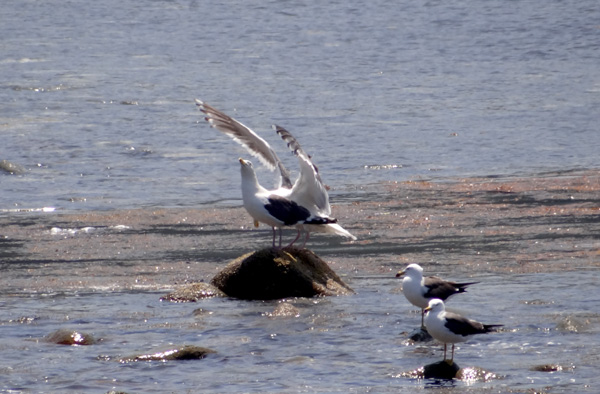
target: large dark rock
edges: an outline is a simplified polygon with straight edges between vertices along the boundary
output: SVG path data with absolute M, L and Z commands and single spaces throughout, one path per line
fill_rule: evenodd
M 279 249 L 268 248 L 239 257 L 230 263 L 218 274 L 212 279 L 211 283 L 229 296 L 241 299 L 259 300 L 278 299 L 290 297 L 305 297 L 343 295 L 354 294 L 353 290 L 341 280 L 329 266 L 314 253 L 306 249 L 291 248 Z

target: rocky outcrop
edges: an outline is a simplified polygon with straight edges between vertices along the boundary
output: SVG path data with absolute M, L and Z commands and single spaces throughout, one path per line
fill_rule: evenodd
M 205 298 L 226 296 L 234 298 L 252 300 L 268 300 L 295 297 L 331 296 L 354 294 L 353 290 L 330 268 L 328 264 L 311 251 L 306 249 L 292 248 L 279 249 L 267 248 L 247 254 L 232 261 L 226 266 L 208 283 L 200 282 L 182 286 L 160 299 L 164 301 L 179 302 L 195 302 Z
M 211 284 L 218 288 L 228 296 L 241 299 L 260 300 L 280 299 L 290 297 L 304 297 L 346 295 L 354 293 L 324 261 L 311 251 L 306 249 L 290 248 L 279 249 L 267 248 L 240 257 L 230 263 L 218 274 L 211 280 Z

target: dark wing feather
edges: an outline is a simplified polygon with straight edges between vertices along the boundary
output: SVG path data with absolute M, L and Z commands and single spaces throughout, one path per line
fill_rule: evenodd
M 438 298 L 444 300 L 455 294 L 465 292 L 467 286 L 477 282 L 463 283 L 458 283 L 447 281 L 435 276 L 424 277 L 424 285 L 427 289 L 426 293 L 423 295 L 427 298 Z
M 279 196 L 273 195 L 268 198 L 268 203 L 264 206 L 270 215 L 281 221 L 286 225 L 289 226 L 301 223 L 310 217 L 310 212 L 305 208 L 299 205 L 295 202 Z
M 503 325 L 485 325 L 479 322 L 472 320 L 466 318 L 460 315 L 446 311 L 445 316 L 446 320 L 445 327 L 454 333 L 458 335 L 467 336 L 477 334 L 481 334 L 490 332 L 494 331 L 494 328 L 502 326 Z

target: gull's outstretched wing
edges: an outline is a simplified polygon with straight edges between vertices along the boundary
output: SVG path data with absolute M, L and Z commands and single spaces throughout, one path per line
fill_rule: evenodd
M 260 137 L 249 128 L 238 121 L 200 100 L 196 99 L 195 101 L 200 111 L 206 115 L 205 119 L 213 127 L 227 135 L 247 149 L 250 154 L 256 157 L 266 166 L 271 170 L 278 169 L 281 176 L 281 186 L 289 189 L 293 187 L 290 178 L 290 174 L 276 154 L 265 140 Z
M 310 157 L 302 148 L 296 139 L 285 129 L 277 125 L 273 125 L 274 129 L 287 144 L 289 148 L 299 160 L 300 166 L 300 174 L 291 191 L 290 198 L 309 209 L 314 214 L 321 216 L 329 216 L 331 212 L 328 193 L 322 181 L 317 168 L 312 161 Z

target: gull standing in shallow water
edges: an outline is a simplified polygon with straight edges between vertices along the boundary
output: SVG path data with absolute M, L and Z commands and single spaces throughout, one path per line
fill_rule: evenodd
M 444 343 L 444 360 L 446 361 L 447 344 L 452 343 L 452 352 L 450 362 L 453 361 L 455 343 L 467 341 L 469 336 L 479 334 L 494 332 L 496 327 L 501 327 L 501 324 L 494 324 L 488 325 L 472 320 L 451 312 L 446 312 L 444 302 L 439 299 L 432 299 L 426 308 L 425 325 L 427 330 L 432 337 L 440 342 Z
M 404 270 L 397 272 L 396 277 L 404 277 L 402 283 L 403 293 L 409 302 L 417 307 L 421 308 L 422 314 L 421 327 L 424 328 L 424 309 L 428 306 L 429 300 L 436 298 L 442 300 L 446 300 L 452 295 L 466 292 L 466 287 L 478 282 L 472 282 L 458 283 L 444 280 L 435 276 L 423 277 L 423 268 L 417 264 L 410 264 Z
M 281 226 L 295 226 L 298 230 L 297 236 L 288 246 L 293 245 L 299 238 L 303 230 L 306 234 L 303 245 L 304 247 L 311 231 L 331 233 L 355 240 L 354 236 L 337 224 L 337 219 L 330 217 L 331 211 L 327 190 L 322 182 L 317 168 L 294 137 L 284 128 L 274 125 L 273 127 L 298 159 L 300 166 L 300 173 L 296 181 L 292 184 L 289 172 L 267 142 L 241 123 L 200 100 L 196 99 L 197 105 L 211 126 L 229 136 L 245 148 L 271 170 L 279 169 L 279 183 L 275 189 L 269 190 L 259 184 L 251 162 L 240 159 L 242 179 L 242 193 L 245 208 L 255 221 L 255 225 L 261 222 L 271 226 L 273 230 L 273 247 L 275 247 L 275 228 L 279 228 L 279 244 L 281 248 Z

